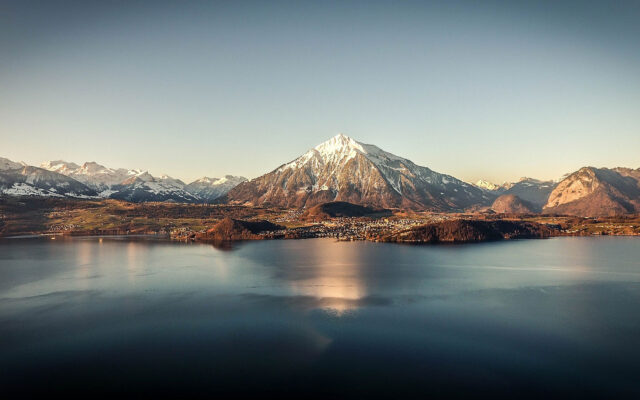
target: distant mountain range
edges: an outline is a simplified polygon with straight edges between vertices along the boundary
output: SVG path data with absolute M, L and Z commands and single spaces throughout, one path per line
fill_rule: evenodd
M 188 185 L 180 180 L 167 176 L 155 177 L 145 171 L 121 168 L 117 169 L 109 168 L 93 162 L 87 162 L 81 165 L 60 160 L 42 163 L 39 168 L 18 163 L 0 157 L 0 193 L 7 195 L 26 196 L 39 196 L 85 198 L 110 198 L 136 202 L 161 201 L 195 203 L 209 203 L 214 201 L 240 182 L 246 181 L 246 178 L 228 175 L 223 178 L 201 178 Z
M 543 181 L 531 178 L 522 178 L 518 181 L 507 185 L 501 194 L 512 194 L 532 204 L 537 207 L 543 206 L 547 201 L 547 199 L 552 190 L 556 187 L 557 182 L 551 181 Z
M 517 213 L 530 212 L 542 212 L 546 214 L 562 214 L 593 217 L 600 216 L 608 216 L 640 212 L 640 169 L 584 167 L 577 171 L 566 175 L 558 182 L 552 181 L 541 181 L 529 178 L 522 178 L 519 182 L 497 185 L 484 181 L 480 181 L 475 184 L 486 191 L 500 196 L 490 208 L 497 212 Z M 506 195 L 514 195 L 515 197 L 503 197 Z
M 247 181 L 247 179 L 243 177 L 230 175 L 226 175 L 222 178 L 215 178 L 203 177 L 185 186 L 186 191 L 208 202 L 211 202 L 220 198 L 226 194 L 232 189 L 241 183 Z
M 19 167 L 0 170 L 0 192 L 6 195 L 21 196 L 65 197 L 80 198 L 93 198 L 97 197 L 97 193 L 92 189 L 76 180 L 61 174 L 32 166 L 21 166 Z M 8 160 L 2 159 L 3 164 Z
M 535 211 L 540 211 L 546 203 L 551 192 L 556 186 L 558 182 L 550 181 L 543 181 L 527 177 L 523 177 L 519 181 L 510 183 L 505 182 L 501 185 L 482 180 L 478 181 L 474 185 L 495 196 L 510 195 L 518 196 L 517 198 L 528 203 Z
M 160 201 L 195 203 L 226 202 L 232 204 L 294 208 L 308 208 L 323 203 L 341 201 L 376 208 L 398 208 L 425 211 L 455 212 L 460 211 L 487 211 L 501 213 L 529 213 L 562 214 L 586 216 L 614 215 L 640 212 L 640 169 L 620 168 L 613 169 L 586 167 L 566 175 L 560 181 L 543 181 L 531 178 L 523 178 L 516 182 L 499 185 L 483 180 L 471 184 L 416 164 L 409 160 L 385 151 L 374 145 L 361 143 L 341 133 L 311 149 L 299 157 L 249 182 L 246 178 L 229 175 L 219 178 L 204 177 L 188 184 L 168 176 L 155 177 L 143 170 L 108 168 L 92 161 L 80 165 L 59 160 L 42 163 L 39 168 L 0 158 L 0 196 L 36 196 L 86 198 L 112 198 L 135 202 Z

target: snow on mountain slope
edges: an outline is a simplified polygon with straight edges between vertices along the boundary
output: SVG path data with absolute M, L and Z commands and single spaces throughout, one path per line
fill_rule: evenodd
M 214 178 L 204 177 L 194 181 L 185 186 L 186 191 L 198 197 L 205 202 L 210 202 L 215 200 L 228 193 L 234 187 L 243 182 L 247 181 L 246 178 L 238 176 L 227 175 L 222 178 Z
M 108 196 L 111 198 L 135 202 L 144 202 L 155 201 L 162 202 L 166 201 L 175 202 L 185 202 L 187 203 L 200 202 L 200 198 L 190 193 L 185 190 L 185 185 L 182 181 L 164 175 L 157 179 L 147 172 L 145 172 L 129 178 L 119 184 L 111 186 L 110 190 L 113 192 Z
M 0 171 L 0 192 L 7 195 L 22 196 L 38 196 L 61 197 L 86 198 L 97 198 L 97 194 L 94 190 L 79 182 L 71 178 L 59 173 L 31 166 L 26 166 L 21 168 Z
M 27 166 L 23 163 L 15 162 L 6 158 L 0 157 L 0 171 L 7 170 L 22 168 L 22 167 Z
M 41 164 L 41 168 L 61 173 L 65 175 L 73 178 L 100 192 L 110 189 L 111 186 L 122 183 L 125 179 L 138 175 L 144 172 L 138 170 L 118 169 L 108 168 L 94 162 L 86 162 L 81 166 L 72 162 L 67 162 L 60 160 L 46 162 Z
M 238 185 L 227 194 L 227 199 L 234 203 L 241 203 L 290 207 L 303 207 L 329 201 L 343 201 L 380 207 L 401 207 L 415 209 L 450 210 L 461 210 L 470 206 L 490 203 L 492 199 L 480 189 L 448 175 L 441 174 L 385 151 L 373 145 L 358 142 L 347 136 L 340 134 L 311 149 L 301 156 L 260 177 Z
M 484 180 L 480 180 L 476 181 L 473 185 L 479 188 L 491 191 L 498 190 L 500 187 L 500 185 L 495 184 L 491 182 Z
M 78 181 L 83 183 L 97 191 L 99 196 L 106 198 L 113 198 L 136 202 L 153 201 L 198 202 L 199 198 L 186 191 L 184 182 L 165 175 L 157 178 L 145 171 L 135 169 L 109 168 L 94 162 L 86 162 L 81 166 L 74 163 L 59 160 L 43 163 L 41 167 L 59 172 Z
M 63 160 L 55 160 L 53 161 L 48 161 L 41 164 L 40 168 L 59 173 L 63 174 L 68 176 L 71 173 L 81 167 L 73 162 L 67 162 Z

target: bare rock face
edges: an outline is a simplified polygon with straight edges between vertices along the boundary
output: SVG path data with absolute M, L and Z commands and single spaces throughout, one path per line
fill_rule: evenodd
M 491 206 L 491 210 L 497 213 L 514 214 L 530 214 L 535 213 L 540 211 L 540 208 L 529 202 L 525 201 L 521 199 L 517 196 L 512 194 L 506 194 L 498 197 Z
M 451 176 L 438 173 L 380 149 L 376 146 L 360 143 L 344 135 L 340 134 L 310 150 L 305 154 L 267 174 L 234 187 L 226 196 L 227 201 L 237 204 L 302 208 L 333 201 L 342 201 L 373 207 L 448 211 L 459 210 L 478 204 L 489 204 L 491 196 L 474 186 L 463 182 Z
M 555 207 L 581 199 L 595 192 L 601 184 L 600 180 L 597 176 L 594 168 L 582 168 L 559 183 L 555 190 L 550 195 L 547 203 L 545 207 Z
M 605 168 L 584 167 L 568 176 L 558 184 L 551 193 L 543 211 L 547 213 L 575 215 L 589 217 L 618 215 L 622 214 L 640 212 L 640 170 L 624 168 L 609 169 Z

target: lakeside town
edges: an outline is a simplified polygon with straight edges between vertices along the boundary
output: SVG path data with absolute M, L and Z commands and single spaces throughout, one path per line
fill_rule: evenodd
M 132 203 L 113 200 L 93 201 L 45 199 L 3 200 L 0 204 L 0 236 L 39 235 L 156 235 L 179 241 L 221 241 L 277 239 L 333 238 L 340 240 L 406 241 L 398 237 L 412 231 L 412 241 L 475 241 L 488 240 L 496 236 L 486 229 L 498 230 L 503 237 L 532 237 L 602 235 L 640 235 L 640 217 L 636 215 L 609 217 L 582 217 L 555 215 L 524 214 L 410 212 L 398 210 L 370 210 L 348 203 L 327 203 L 319 214 L 313 214 L 311 210 L 219 205 L 199 205 L 156 203 Z M 414 237 L 414 233 L 427 225 L 445 231 L 429 236 L 429 240 Z M 504 233 L 505 226 L 495 226 L 500 220 L 520 224 L 514 233 Z M 474 222 L 474 226 L 442 226 L 456 221 Z M 352 217 L 349 213 L 359 214 Z

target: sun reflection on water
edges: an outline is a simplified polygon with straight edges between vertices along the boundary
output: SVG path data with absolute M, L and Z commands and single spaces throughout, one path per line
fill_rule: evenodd
M 313 297 L 317 300 L 318 308 L 330 311 L 336 315 L 341 316 L 359 308 L 362 299 L 367 295 L 366 287 L 362 275 L 364 265 L 361 252 L 354 247 L 343 243 L 338 243 L 331 247 L 331 251 L 327 251 L 326 243 L 317 240 L 303 259 L 299 261 L 304 271 L 304 275 L 298 279 L 290 279 L 290 285 L 294 294 Z

